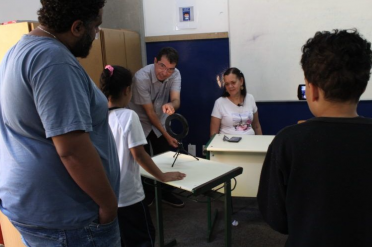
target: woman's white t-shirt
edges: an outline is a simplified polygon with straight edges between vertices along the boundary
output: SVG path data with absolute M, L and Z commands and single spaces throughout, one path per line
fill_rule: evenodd
M 146 139 L 138 116 L 133 110 L 122 108 L 109 111 L 109 122 L 117 147 L 120 164 L 120 188 L 118 202 L 118 207 L 123 207 L 135 204 L 143 200 L 145 197 L 141 180 L 140 169 L 139 165 L 135 160 L 130 151 L 130 148 L 147 144 Z
M 222 134 L 229 134 L 231 135 L 238 134 L 255 135 L 252 125 L 254 115 L 257 111 L 257 107 L 254 99 L 251 94 L 247 94 L 245 98 L 242 106 L 239 106 L 230 101 L 227 97 L 221 97 L 216 100 L 214 106 L 211 116 L 221 119 L 221 123 L 219 133 Z

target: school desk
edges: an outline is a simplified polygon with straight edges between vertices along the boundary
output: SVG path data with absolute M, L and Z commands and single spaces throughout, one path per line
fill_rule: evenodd
M 229 165 L 243 167 L 244 170 L 242 175 L 236 178 L 237 182 L 237 186 L 232 192 L 232 196 L 245 197 L 256 197 L 258 189 L 259 181 L 262 167 L 267 150 L 274 137 L 273 135 L 225 135 L 229 138 L 234 136 L 242 138 L 238 143 L 223 141 L 224 134 L 215 134 L 206 145 L 207 157 L 212 161 L 220 162 Z
M 242 173 L 243 169 L 239 167 L 199 158 L 197 160 L 192 156 L 184 154 L 179 155 L 173 167 L 171 167 L 174 160 L 175 152 L 166 152 L 152 158 L 157 166 L 164 172 L 179 171 L 188 175 L 182 180 L 178 181 L 166 182 L 165 184 L 190 192 L 195 196 L 206 194 L 219 184 L 224 184 L 225 191 L 224 195 L 225 219 L 225 247 L 231 247 L 231 215 L 232 211 L 231 204 L 231 180 Z M 173 246 L 177 244 L 176 239 L 165 245 L 164 243 L 161 195 L 161 184 L 150 174 L 141 168 L 141 176 L 154 180 L 155 192 L 156 197 L 157 227 L 158 240 L 161 247 L 166 246 Z M 208 217 L 210 220 L 210 207 L 208 213 Z M 211 226 L 209 222 L 209 231 L 211 230 Z

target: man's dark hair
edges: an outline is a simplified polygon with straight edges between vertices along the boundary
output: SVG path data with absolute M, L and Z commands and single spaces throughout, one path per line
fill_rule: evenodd
M 351 30 L 333 30 L 333 32 L 324 31 L 322 32 L 317 32 L 313 38 L 310 38 L 302 48 L 303 54 L 301 60 L 301 64 L 307 81 L 317 86 L 323 90 L 326 99 L 330 101 L 341 102 L 349 101 L 358 102 L 360 97 L 364 91 L 370 78 L 371 62 L 372 58 L 371 53 L 371 43 L 361 37 L 355 28 Z
M 243 88 L 240 92 L 243 97 L 245 97 L 247 93 L 245 82 L 244 74 L 237 68 L 233 67 L 230 67 L 232 68 L 228 68 L 224 73 L 223 76 L 226 76 L 232 74 L 236 75 L 236 76 L 239 80 L 243 79 Z M 226 87 L 223 87 L 223 90 L 222 97 L 227 97 L 231 95 L 227 92 Z
M 113 70 L 112 75 L 110 70 L 106 68 L 102 72 L 100 80 L 100 84 L 101 90 L 108 99 L 110 96 L 113 101 L 120 99 L 124 89 L 132 85 L 132 73 L 127 69 L 121 66 L 118 66 L 114 65 L 112 66 Z
M 157 61 L 160 61 L 163 56 L 165 56 L 171 64 L 176 63 L 174 64 L 178 64 L 178 62 L 179 58 L 178 53 L 174 48 L 170 47 L 165 47 L 161 49 L 156 57 Z
M 106 0 L 41 0 L 42 7 L 39 9 L 38 14 L 39 15 L 38 19 L 41 24 L 53 30 L 58 33 L 68 31 L 71 27 L 74 21 L 79 20 L 83 22 L 85 26 L 88 26 L 90 22 L 95 20 L 99 16 L 99 11 L 105 4 Z

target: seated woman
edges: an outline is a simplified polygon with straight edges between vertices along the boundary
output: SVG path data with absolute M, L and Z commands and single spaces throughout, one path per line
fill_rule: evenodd
M 256 107 L 255 101 L 252 95 L 247 93 L 245 85 L 245 79 L 243 74 L 238 68 L 228 68 L 224 74 L 224 90 L 222 96 L 215 101 L 214 107 L 211 116 L 210 133 L 211 137 L 215 134 L 228 134 L 232 135 L 236 134 L 257 135 L 262 135 L 261 127 L 259 122 L 257 106 Z

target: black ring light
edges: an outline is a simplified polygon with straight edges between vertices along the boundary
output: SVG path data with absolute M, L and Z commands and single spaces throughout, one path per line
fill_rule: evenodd
M 177 113 L 174 113 L 166 118 L 165 124 L 166 130 L 169 134 L 171 136 L 179 141 L 181 140 L 188 135 L 189 130 L 189 126 L 186 119 L 181 115 Z M 182 125 L 182 130 L 180 134 L 175 134 L 171 128 L 171 121 L 177 119 Z
M 174 138 L 178 141 L 178 147 L 176 152 L 174 156 L 173 156 L 175 159 L 172 165 L 172 167 L 173 167 L 181 151 L 182 151 L 187 154 L 193 156 L 196 160 L 200 160 L 199 159 L 185 150 L 183 146 L 182 139 L 188 135 L 189 130 L 189 126 L 186 119 L 180 114 L 176 113 L 174 113 L 166 118 L 165 125 L 166 130 L 169 134 L 171 136 Z M 177 119 L 182 125 L 182 130 L 180 134 L 175 134 L 171 128 L 171 121 Z

